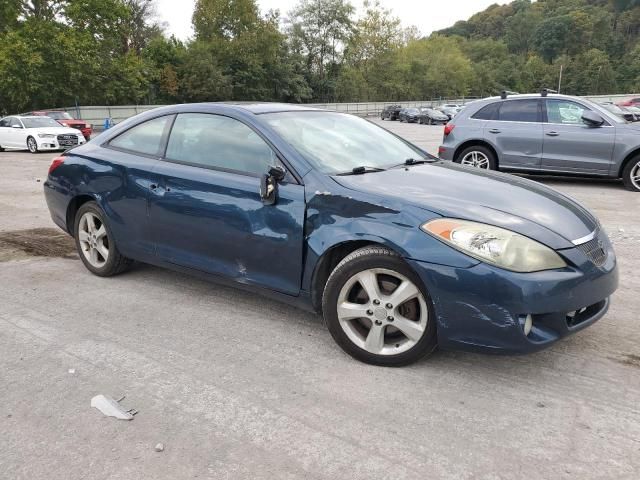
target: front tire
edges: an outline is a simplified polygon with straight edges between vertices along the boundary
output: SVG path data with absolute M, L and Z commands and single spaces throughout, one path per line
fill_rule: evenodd
M 329 277 L 323 295 L 323 315 L 332 337 L 344 351 L 356 359 L 369 364 L 392 367 L 398 367 L 410 364 L 432 353 L 437 346 L 435 318 L 431 300 L 416 273 L 395 253 L 381 246 L 368 246 L 355 251 L 340 262 Z
M 624 185 L 626 189 L 635 192 L 640 192 L 640 156 L 632 159 L 625 167 L 623 171 L 622 177 Z
M 117 248 L 111 232 L 105 220 L 106 216 L 96 202 L 91 201 L 82 205 L 76 214 L 74 228 L 74 236 L 78 253 L 86 268 L 97 276 L 108 277 L 121 273 L 131 266 L 132 261 L 121 255 Z
M 497 161 L 493 152 L 487 147 L 480 145 L 473 145 L 460 152 L 455 160 L 455 162 L 465 166 L 487 170 L 497 170 Z
M 34 137 L 30 136 L 27 139 L 27 148 L 31 154 L 32 152 L 33 154 L 38 153 L 38 147 L 37 142 Z

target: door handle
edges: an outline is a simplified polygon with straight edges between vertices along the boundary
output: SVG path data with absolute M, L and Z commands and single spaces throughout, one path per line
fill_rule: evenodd
M 547 136 L 555 137 L 560 135 L 559 133 L 554 131 L 551 131 L 546 133 Z
M 489 132 L 493 134 L 498 134 L 502 132 L 498 129 L 490 129 Z

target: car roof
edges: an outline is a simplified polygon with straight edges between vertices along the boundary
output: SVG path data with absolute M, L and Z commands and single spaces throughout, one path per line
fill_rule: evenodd
M 216 104 L 240 110 L 248 111 L 257 115 L 260 114 L 285 112 L 306 111 L 323 111 L 323 109 L 313 107 L 299 104 L 278 103 L 264 102 L 215 102 Z

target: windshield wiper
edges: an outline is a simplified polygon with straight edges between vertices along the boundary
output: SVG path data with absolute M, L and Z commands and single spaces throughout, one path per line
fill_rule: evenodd
M 437 159 L 428 158 L 426 159 L 420 159 L 408 158 L 410 159 L 406 159 L 403 163 L 396 165 L 390 168 L 393 168 L 409 166 L 417 165 L 429 163 L 433 163 L 437 161 Z
M 373 172 L 379 172 L 384 171 L 387 169 L 377 167 L 367 166 L 360 166 L 353 168 L 351 171 L 337 174 L 338 176 L 359 175 L 368 173 Z

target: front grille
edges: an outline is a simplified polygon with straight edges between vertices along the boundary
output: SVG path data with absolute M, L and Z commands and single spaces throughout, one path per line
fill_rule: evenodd
M 78 144 L 78 137 L 77 135 L 69 134 L 64 134 L 62 135 L 58 135 L 57 138 L 59 145 L 67 147 L 68 146 L 73 146 Z
M 607 257 L 607 253 L 603 246 L 602 242 L 599 238 L 599 232 L 598 235 L 593 239 L 587 242 L 577 246 L 596 266 L 602 266 L 606 261 Z

